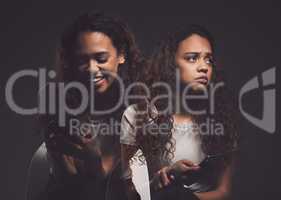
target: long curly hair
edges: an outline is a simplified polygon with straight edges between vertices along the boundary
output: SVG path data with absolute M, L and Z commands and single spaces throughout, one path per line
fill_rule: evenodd
M 66 83 L 74 81 L 77 81 L 77 66 L 75 66 L 74 58 L 78 47 L 78 38 L 80 34 L 87 32 L 100 32 L 108 36 L 111 40 L 113 45 L 116 49 L 118 54 L 123 53 L 125 58 L 125 63 L 120 65 L 118 69 L 118 75 L 122 80 L 125 86 L 125 87 L 139 78 L 139 72 L 145 64 L 145 62 L 137 45 L 133 34 L 126 23 L 125 23 L 119 18 L 115 16 L 114 17 L 97 11 L 93 11 L 81 15 L 71 24 L 66 28 L 62 34 L 57 51 L 56 62 L 57 82 L 62 82 Z M 47 142 L 51 134 L 64 134 L 64 137 L 68 135 L 68 127 L 59 127 L 57 123 L 58 120 L 57 113 L 54 115 L 48 114 L 44 116 L 41 116 L 41 122 L 46 130 L 44 134 Z M 70 91 L 66 96 L 66 102 L 72 106 L 79 104 L 79 94 Z M 120 119 L 123 110 L 119 109 L 119 114 L 110 116 Z M 66 120 L 67 120 L 74 116 L 67 116 Z
M 208 40 L 211 46 L 213 54 L 215 49 L 213 37 L 206 29 L 198 25 L 190 25 L 184 27 L 176 32 L 169 34 L 168 38 L 162 40 L 155 50 L 151 57 L 149 65 L 143 72 L 142 79 L 146 84 L 150 86 L 151 95 L 152 99 L 158 96 L 167 95 L 167 91 L 161 87 L 151 87 L 153 83 L 164 82 L 168 84 L 173 91 L 176 91 L 176 72 L 177 66 L 175 60 L 175 56 L 180 42 L 194 34 L 196 34 Z M 237 145 L 239 139 L 236 124 L 237 120 L 233 100 L 229 89 L 225 87 L 217 91 L 216 90 L 215 112 L 213 117 L 214 121 L 222 124 L 224 129 L 224 135 L 204 134 L 199 134 L 201 138 L 203 152 L 206 154 L 226 153 L 232 151 Z M 140 128 L 139 134 L 137 136 L 137 140 L 143 153 L 140 157 L 140 159 L 146 158 L 148 160 L 157 160 L 159 157 L 167 160 L 173 158 L 174 146 L 174 142 L 172 138 L 173 121 L 172 116 L 175 112 L 175 110 L 171 110 L 158 116 L 158 123 L 168 123 L 165 134 L 144 134 L 144 128 Z M 155 102 L 156 109 L 161 111 L 168 107 L 169 101 L 172 99 L 173 108 L 175 108 L 175 98 L 176 94 L 174 93 L 172 98 L 162 98 Z M 214 83 L 224 82 L 224 74 L 223 70 L 214 64 L 213 68 L 212 81 Z M 193 122 L 199 126 L 203 123 L 206 123 L 206 119 L 211 115 L 194 115 L 187 113 L 191 115 Z M 140 107 L 140 110 L 149 110 L 149 104 L 143 102 Z M 139 117 L 144 120 L 139 120 L 141 124 L 149 117 L 149 113 Z M 204 107 L 208 107 L 208 103 L 202 103 Z M 224 163 L 228 163 L 230 159 L 226 158 Z

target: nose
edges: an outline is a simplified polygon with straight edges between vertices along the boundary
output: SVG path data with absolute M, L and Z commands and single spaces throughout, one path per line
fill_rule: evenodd
M 197 70 L 200 72 L 207 73 L 208 71 L 208 66 L 205 62 L 204 59 L 201 59 L 198 64 L 198 66 Z
M 88 65 L 88 71 L 92 73 L 95 73 L 99 71 L 99 68 L 96 61 L 92 59 L 90 59 Z

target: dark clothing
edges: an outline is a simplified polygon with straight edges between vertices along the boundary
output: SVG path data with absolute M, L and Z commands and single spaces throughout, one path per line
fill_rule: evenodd
M 44 200 L 87 200 L 127 200 L 124 183 L 119 174 L 121 174 L 121 168 L 119 164 L 116 169 L 105 178 L 101 179 L 99 178 L 93 179 L 95 178 L 83 177 L 78 175 L 70 177 L 62 183 L 60 183 L 52 176 L 50 176 L 49 183 L 46 190 L 45 197 L 41 199 Z
M 161 189 L 157 191 L 151 192 L 151 200 L 176 200 L 174 199 L 181 200 L 199 200 L 199 198 L 192 193 L 189 189 L 183 187 L 183 185 L 179 184 L 172 184 L 168 186 Z

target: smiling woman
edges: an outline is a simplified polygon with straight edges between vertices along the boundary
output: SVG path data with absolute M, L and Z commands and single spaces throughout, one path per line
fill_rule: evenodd
M 66 84 L 76 82 L 83 85 L 89 91 L 94 89 L 94 94 L 91 98 L 88 107 L 83 113 L 75 114 L 68 112 L 66 118 L 67 122 L 65 126 L 61 125 L 58 120 L 59 112 L 53 113 L 47 113 L 40 116 L 45 140 L 39 151 L 35 154 L 32 165 L 39 159 L 43 157 L 48 159 L 46 166 L 49 170 L 49 179 L 44 191 L 33 191 L 36 181 L 30 180 L 29 199 L 77 199 L 126 199 L 125 193 L 123 187 L 123 181 L 120 179 L 121 173 L 119 164 L 120 160 L 120 147 L 118 130 L 108 127 L 107 131 L 116 131 L 101 134 L 98 129 L 92 129 L 91 123 L 113 125 L 119 122 L 125 106 L 122 104 L 111 113 L 104 113 L 108 110 L 116 105 L 120 98 L 119 88 L 127 85 L 137 78 L 138 72 L 141 68 L 143 64 L 143 60 L 137 47 L 132 33 L 129 30 L 126 24 L 118 19 L 99 13 L 86 13 L 77 18 L 74 23 L 67 28 L 62 35 L 58 52 L 57 75 L 57 83 L 62 83 Z M 61 94 L 61 90 L 57 90 L 58 93 L 47 94 L 47 99 L 54 99 L 56 94 L 59 100 L 64 95 L 67 106 L 74 108 L 79 105 L 82 94 L 74 90 L 67 91 L 67 94 Z M 70 122 L 74 119 L 81 124 L 90 124 L 88 130 L 84 130 L 74 134 L 70 133 Z M 57 108 L 57 111 L 65 107 L 58 102 L 50 101 L 48 105 Z M 98 112 L 91 112 L 92 103 Z M 118 84 L 117 77 L 122 80 L 123 85 Z M 112 188 L 112 182 L 116 183 L 117 187 Z M 108 190 L 116 192 L 109 193 Z M 45 91 L 50 91 L 47 87 Z M 46 154 L 42 157 L 42 152 Z M 30 174 L 35 174 L 32 170 Z M 53 84 L 48 87 L 56 85 Z
M 92 80 L 97 92 L 101 93 L 106 91 L 109 88 L 118 72 L 118 68 L 120 64 L 124 64 L 125 60 L 125 56 L 122 52 L 118 52 L 116 48 L 113 45 L 111 40 L 108 36 L 101 32 L 86 32 L 79 35 L 79 48 L 76 55 L 75 59 L 77 59 L 77 66 L 80 72 L 87 72 L 94 75 Z

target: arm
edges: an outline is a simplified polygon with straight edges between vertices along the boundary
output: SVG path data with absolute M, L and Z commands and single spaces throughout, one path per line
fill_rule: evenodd
M 193 193 L 201 200 L 222 200 L 229 199 L 229 197 L 231 189 L 231 182 L 233 171 L 234 165 L 234 161 L 232 161 L 224 170 L 221 176 L 217 189 L 212 191 L 199 193 Z
M 132 181 L 132 171 L 130 167 L 130 161 L 133 156 L 134 156 L 138 149 L 138 147 L 136 143 L 136 135 L 137 130 L 136 126 L 137 112 L 135 105 L 130 105 L 125 111 L 122 117 L 121 122 L 121 132 L 120 136 L 121 150 L 121 163 L 122 167 L 123 179 L 125 182 L 127 195 L 129 200 L 133 200 L 140 199 L 140 197 L 136 190 L 134 185 Z
M 137 150 L 137 146 L 121 144 L 121 160 L 123 175 L 124 180 L 125 180 L 127 196 L 128 196 L 129 200 L 136 200 L 141 198 L 139 196 L 132 181 L 132 172 L 130 166 L 130 161 L 133 156 L 134 156 L 138 149 Z
M 26 199 L 24 200 L 34 200 L 41 196 L 41 195 L 46 188 L 48 183 L 50 167 L 50 163 L 48 162 L 47 155 L 47 150 L 44 142 L 37 150 L 34 154 L 30 162 L 27 174 L 26 193 Z

